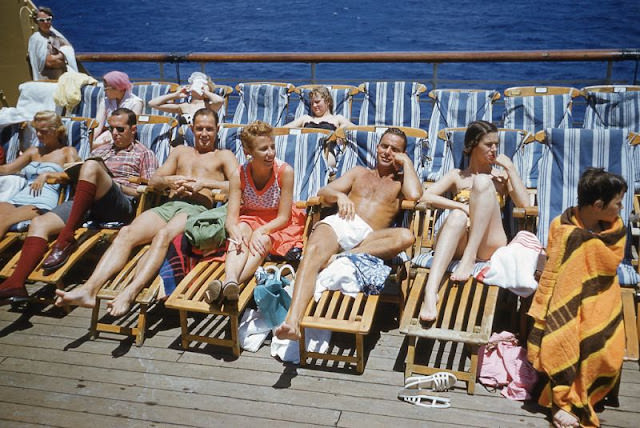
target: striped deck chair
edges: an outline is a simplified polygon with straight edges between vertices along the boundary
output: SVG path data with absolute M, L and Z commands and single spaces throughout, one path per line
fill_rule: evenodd
M 327 360 L 354 364 L 357 373 L 363 373 L 365 366 L 364 338 L 370 333 L 377 310 L 380 301 L 388 301 L 402 306 L 405 298 L 406 284 L 403 280 L 404 263 L 408 256 L 402 254 L 390 261 L 394 268 L 388 280 L 389 284 L 395 283 L 400 285 L 397 292 L 386 292 L 381 295 L 367 295 L 360 293 L 354 298 L 345 295 L 339 291 L 324 291 L 319 301 L 310 300 L 300 324 L 302 337 L 299 341 L 300 365 L 307 365 L 308 360 Z M 374 168 L 376 164 L 376 147 L 387 126 L 355 126 L 337 130 L 337 136 L 345 140 L 344 153 L 337 165 L 337 176 L 341 176 L 356 166 Z M 353 336 L 355 340 L 355 347 L 349 352 L 340 346 L 330 346 L 327 352 L 309 351 L 306 347 L 305 332 L 306 328 L 321 329 Z M 407 151 L 410 155 L 415 152 L 419 153 L 422 145 L 421 141 L 427 138 L 427 132 L 418 128 L 398 127 L 406 133 L 408 141 Z M 414 218 L 412 209 L 416 202 L 412 201 L 403 201 L 402 207 L 406 212 L 402 223 L 409 227 Z M 419 162 L 416 166 L 418 173 L 421 166 Z
M 233 119 L 233 123 L 240 124 L 247 124 L 257 120 L 261 120 L 273 126 L 282 126 L 285 120 L 290 94 L 293 90 L 293 85 L 286 83 L 261 83 L 239 83 L 236 87 L 240 97 Z
M 175 83 L 167 82 L 137 82 L 133 84 L 132 93 L 142 99 L 144 103 L 142 114 L 147 115 L 151 115 L 172 116 L 172 114 L 155 109 L 149 106 L 149 101 L 159 96 L 174 92 L 178 89 L 179 85 Z
M 238 336 L 239 317 L 253 297 L 253 291 L 256 285 L 254 278 L 241 286 L 240 296 L 237 304 L 209 304 L 204 301 L 204 294 L 210 281 L 224 278 L 224 262 L 214 262 L 202 261 L 197 264 L 178 285 L 176 289 L 169 297 L 164 306 L 180 311 L 181 342 L 184 349 L 188 349 L 192 341 L 230 348 L 234 356 L 240 355 L 240 346 Z M 294 168 L 294 202 L 303 202 L 315 195 L 327 182 L 327 167 L 318 148 L 326 137 L 326 132 L 301 132 L 297 130 L 285 128 L 281 129 L 276 128 L 276 149 L 277 157 L 286 162 Z M 206 318 L 200 322 L 196 319 L 190 325 L 188 319 L 190 313 L 205 314 Z M 305 229 L 308 233 L 312 215 L 308 214 Z M 230 323 L 221 323 L 218 317 L 228 318 Z M 223 337 L 226 327 L 230 327 L 228 335 Z M 240 128 L 229 128 L 236 132 Z M 207 316 L 214 314 L 215 318 Z M 219 326 L 224 326 L 221 332 Z
M 541 174 L 538 193 L 539 203 L 538 228 L 537 235 L 543 245 L 547 245 L 549 223 L 567 208 L 577 204 L 577 185 L 581 174 L 588 166 L 604 167 L 609 172 L 620 174 L 630 183 L 638 166 L 631 158 L 632 148 L 629 143 L 627 130 L 583 129 L 546 129 L 544 137 L 544 150 L 540 165 Z M 623 261 L 618 269 L 618 275 L 622 291 L 626 341 L 625 359 L 638 360 L 639 355 L 638 342 L 637 319 L 634 306 L 634 299 L 640 278 L 627 259 Z M 625 194 L 621 216 L 628 226 L 633 204 L 633 193 L 629 191 Z
M 333 110 L 333 114 L 339 114 L 351 120 L 353 96 L 359 92 L 359 88 L 349 85 L 303 85 L 295 88 L 295 92 L 299 97 L 299 102 L 294 115 L 294 119 L 310 114 L 310 93 L 313 88 L 324 86 L 329 90 L 334 103 Z
M 420 128 L 420 105 L 419 98 L 421 93 L 425 92 L 427 88 L 424 84 L 413 82 L 397 81 L 395 82 L 364 82 L 359 87 L 360 92 L 364 92 L 364 100 L 360 110 L 359 125 L 388 125 Z
M 65 116 L 73 116 L 89 118 L 96 118 L 98 110 L 98 106 L 104 102 L 104 89 L 102 85 L 85 85 L 82 89 L 82 98 L 79 104 L 70 112 L 66 112 Z
M 21 134 L 24 123 L 19 123 L 15 124 L 9 125 L 0 128 L 0 144 L 4 152 L 5 158 L 5 163 L 9 163 L 15 160 L 20 152 Z
M 466 127 L 471 122 L 477 120 L 492 120 L 493 102 L 499 99 L 500 95 L 497 91 L 485 90 L 433 90 L 428 94 L 434 101 L 429 127 L 429 143 L 427 147 L 423 147 L 423 159 L 424 167 L 422 176 L 425 181 L 434 182 L 441 178 L 448 167 L 445 163 L 446 146 L 445 141 L 437 139 L 440 130 L 446 128 Z
M 169 155 L 170 147 L 170 139 L 177 125 L 177 120 L 173 118 L 165 116 L 141 115 L 138 118 L 136 139 L 154 152 L 158 160 L 158 164 L 162 165 Z
M 89 155 L 91 151 L 91 145 L 93 138 L 93 131 L 98 125 L 95 119 L 78 117 L 74 117 L 72 118 L 63 118 L 62 120 L 64 125 L 67 130 L 69 145 L 75 147 L 81 159 L 86 159 Z

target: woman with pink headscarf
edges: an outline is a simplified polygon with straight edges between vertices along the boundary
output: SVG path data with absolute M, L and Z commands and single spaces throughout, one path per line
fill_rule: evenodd
M 98 123 L 96 130 L 92 148 L 111 142 L 112 137 L 110 132 L 106 132 L 105 126 L 108 118 L 115 109 L 120 108 L 128 108 L 138 115 L 142 113 L 144 104 L 143 100 L 135 95 L 131 91 L 132 85 L 127 74 L 119 71 L 113 71 L 106 73 L 103 77 L 105 97 L 103 104 L 99 106 L 96 119 Z

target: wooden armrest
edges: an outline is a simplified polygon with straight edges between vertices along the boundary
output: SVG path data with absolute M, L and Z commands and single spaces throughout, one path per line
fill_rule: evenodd
M 521 208 L 515 207 L 513 210 L 513 217 L 516 218 L 522 218 L 531 216 L 535 217 L 539 215 L 538 208 L 538 207 L 533 206 L 535 207 L 529 207 Z
M 62 177 L 55 177 L 47 178 L 46 183 L 49 184 L 67 184 L 70 182 L 70 178 L 68 176 L 64 176 Z
M 310 198 L 306 201 L 296 201 L 295 204 L 297 208 L 305 208 L 313 206 L 319 205 L 322 203 L 322 199 L 319 197 L 315 196 Z
M 142 185 L 148 185 L 149 182 L 150 181 L 141 177 L 129 177 L 128 180 L 131 183 Z

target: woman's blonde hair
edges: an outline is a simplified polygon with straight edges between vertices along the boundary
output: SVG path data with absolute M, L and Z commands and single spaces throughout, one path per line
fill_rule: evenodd
M 310 91 L 309 96 L 309 107 L 313 99 L 317 96 L 323 98 L 328 107 L 329 112 L 333 115 L 333 99 L 330 92 L 328 88 L 323 86 L 318 86 L 320 87 L 315 87 Z
M 253 141 L 258 137 L 268 137 L 273 138 L 273 129 L 270 125 L 265 122 L 258 120 L 248 125 L 241 131 L 240 138 L 244 149 L 248 151 L 252 150 L 253 146 Z
M 36 122 L 45 123 L 47 128 L 54 129 L 55 131 L 60 145 L 63 146 L 67 144 L 67 132 L 65 127 L 60 116 L 52 111 L 40 111 L 35 114 L 31 125 L 35 128 L 36 126 Z

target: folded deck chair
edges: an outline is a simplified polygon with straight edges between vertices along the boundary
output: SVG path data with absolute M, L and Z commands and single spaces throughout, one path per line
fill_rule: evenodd
M 293 85 L 286 83 L 239 83 L 236 87 L 236 91 L 238 91 L 240 98 L 233 117 L 233 123 L 240 124 L 247 124 L 256 120 L 260 120 L 276 127 L 283 125 L 286 117 L 290 94 L 293 90 Z
M 622 176 L 630 183 L 637 167 L 631 156 L 632 148 L 629 143 L 629 134 L 626 130 L 584 129 L 546 129 L 543 137 L 545 145 L 540 165 L 541 173 L 538 192 L 539 204 L 538 226 L 537 233 L 539 239 L 546 247 L 550 222 L 568 207 L 577 205 L 577 183 L 582 172 L 589 166 L 602 167 L 608 171 Z M 623 260 L 618 270 L 618 276 L 622 291 L 626 344 L 625 358 L 635 360 L 639 358 L 637 320 L 634 305 L 634 300 L 640 278 L 631 266 L 629 260 Z M 633 205 L 633 194 L 630 187 L 623 200 L 622 220 L 628 225 Z
M 434 100 L 432 113 L 429 125 L 429 145 L 422 148 L 424 168 L 422 176 L 425 181 L 436 182 L 449 167 L 444 164 L 445 158 L 446 145 L 444 141 L 438 139 L 438 134 L 441 129 L 448 128 L 465 127 L 471 122 L 477 120 L 492 120 L 493 102 L 499 99 L 500 95 L 497 91 L 485 90 L 432 90 L 428 96 Z
M 359 88 L 349 85 L 304 85 L 296 87 L 295 91 L 299 98 L 299 102 L 294 114 L 294 118 L 296 119 L 304 115 L 310 115 L 310 93 L 313 88 L 318 87 L 325 87 L 329 90 L 334 103 L 333 108 L 333 114 L 339 114 L 351 120 L 353 96 L 359 92 Z
M 253 297 L 253 291 L 256 285 L 255 278 L 242 285 L 237 304 L 209 304 L 204 301 L 204 294 L 210 281 L 215 279 L 224 280 L 224 262 L 200 261 L 178 285 L 165 303 L 166 307 L 178 310 L 180 314 L 182 345 L 184 349 L 189 349 L 190 343 L 194 341 L 230 348 L 234 356 L 239 356 L 240 346 L 238 336 L 238 328 L 240 316 Z M 327 182 L 327 167 L 322 156 L 321 147 L 327 135 L 321 132 L 301 132 L 291 129 L 275 129 L 277 157 L 293 167 L 295 176 L 294 187 L 294 202 L 304 202 L 315 195 Z M 190 314 L 204 314 L 205 319 L 198 321 L 197 317 L 190 325 L 188 318 Z M 308 233 L 312 215 L 307 215 L 305 233 Z M 222 323 L 219 317 L 230 319 L 228 323 Z M 238 133 L 239 128 L 227 128 Z M 224 326 L 223 331 L 219 331 L 217 327 Z M 228 326 L 228 335 L 223 335 Z M 282 135 L 285 131 L 289 134 Z
M 405 297 L 406 287 L 404 281 L 396 294 L 368 295 L 360 291 L 355 298 L 348 296 L 339 291 L 324 291 L 318 301 L 310 301 L 300 322 L 301 337 L 299 341 L 300 365 L 307 365 L 308 359 L 317 360 L 343 362 L 355 365 L 356 372 L 363 373 L 365 366 L 364 338 L 370 333 L 379 303 L 382 299 L 395 303 L 402 307 Z M 337 174 L 339 177 L 356 166 L 375 167 L 376 161 L 376 147 L 381 136 L 387 128 L 382 126 L 358 126 L 341 129 L 337 134 L 345 140 L 344 152 L 338 163 Z M 306 348 L 305 328 L 321 329 L 353 336 L 355 340 L 355 347 L 349 351 L 338 346 L 330 346 L 327 352 L 310 351 Z M 400 127 L 407 135 L 408 140 L 407 151 L 411 156 L 414 151 L 419 152 L 421 141 L 427 137 L 426 131 L 414 128 Z M 391 262 L 396 268 L 388 282 L 400 283 L 405 261 L 399 257 Z M 403 221 L 410 229 L 413 218 L 411 209 L 415 206 L 415 201 L 403 201 L 402 209 L 410 212 Z M 420 162 L 415 167 L 419 170 Z
M 70 112 L 66 112 L 64 116 L 76 116 L 88 118 L 96 118 L 99 106 L 104 102 L 104 89 L 102 85 L 85 85 L 82 89 L 82 98 L 79 104 Z
M 426 86 L 422 83 L 401 81 L 391 82 L 382 82 L 364 82 L 358 88 L 364 95 L 364 100 L 360 110 L 359 125 L 389 125 L 420 128 L 420 104 L 419 100 L 420 94 L 426 91 Z

